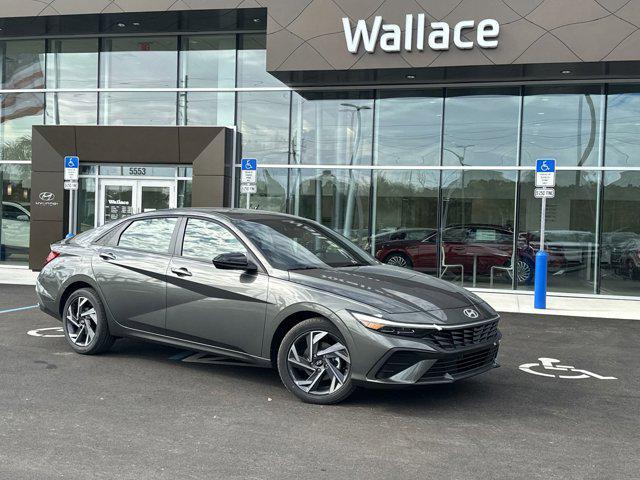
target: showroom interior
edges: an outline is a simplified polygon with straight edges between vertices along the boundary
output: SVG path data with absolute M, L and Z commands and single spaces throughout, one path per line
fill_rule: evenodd
M 470 286 L 504 291 L 533 289 L 533 260 L 540 241 L 540 201 L 533 196 L 535 159 L 554 158 L 558 161 L 557 191 L 547 206 L 547 248 L 549 252 L 549 288 L 551 292 L 612 296 L 638 296 L 640 277 L 640 85 L 635 61 L 579 61 L 551 49 L 545 54 L 559 58 L 515 65 L 468 65 L 459 62 L 431 68 L 400 65 L 394 53 L 378 52 L 371 66 L 344 69 L 335 61 L 324 70 L 305 57 L 292 61 L 268 58 L 270 47 L 281 42 L 269 28 L 269 8 L 201 11 L 112 13 L 53 16 L 42 22 L 35 16 L 1 19 L 2 82 L 0 175 L 2 190 L 0 265 L 28 268 L 31 209 L 41 192 L 31 188 L 33 126 L 72 126 L 227 127 L 234 137 L 232 188 L 220 206 L 245 206 L 245 198 L 240 198 L 238 165 L 242 157 L 259 160 L 257 193 L 250 198 L 250 208 L 288 213 L 316 220 L 360 245 L 379 259 Z M 193 169 L 188 166 L 163 162 L 127 163 L 118 158 L 98 163 L 81 159 L 76 223 L 82 231 L 142 210 L 192 206 Z M 339 41 L 331 45 L 347 53 L 341 23 L 335 26 Z M 493 17 L 495 12 L 485 11 L 479 19 Z

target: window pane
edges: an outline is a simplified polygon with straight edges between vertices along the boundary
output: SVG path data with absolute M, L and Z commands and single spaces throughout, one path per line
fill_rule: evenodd
M 12 41 L 0 42 L 0 46 L 4 51 L 4 59 L 2 75 L 2 84 L 4 89 L 40 89 L 44 88 L 44 68 L 45 64 L 44 47 L 44 40 L 22 40 L 20 41 Z
M 78 212 L 77 217 L 78 233 L 94 228 L 95 224 L 95 209 L 96 187 L 96 181 L 92 178 L 82 178 L 79 180 L 78 199 L 77 206 Z
M 107 125 L 146 125 L 151 126 L 176 125 L 176 106 L 177 98 L 175 93 L 154 92 L 150 93 L 129 92 L 125 93 L 100 93 L 100 124 Z
M 443 164 L 453 166 L 469 165 L 474 166 L 485 166 L 516 165 L 517 161 L 518 132 L 520 100 L 519 89 L 494 90 L 488 89 L 459 90 L 448 89 L 445 104 L 445 114 Z
M 2 153 L 1 158 L 5 160 L 31 160 L 31 136 L 32 126 L 43 124 L 44 104 L 44 95 L 37 93 L 21 93 L 17 94 L 2 94 L 2 122 L 0 128 Z
M 197 36 L 183 38 L 183 50 L 181 54 L 181 87 L 190 88 L 202 88 L 206 87 L 225 88 L 233 88 L 235 84 L 235 58 L 236 54 L 235 35 L 217 35 L 215 36 Z
M 160 88 L 169 88 L 177 86 L 177 37 L 136 37 L 134 38 L 105 38 L 103 50 L 101 57 L 101 86 L 109 88 L 141 88 L 145 87 Z
M 522 165 L 534 165 L 536 160 L 542 158 L 555 158 L 561 166 L 598 166 L 602 113 L 600 87 L 561 87 L 535 88 L 525 88 L 522 135 Z
M 234 125 L 235 93 L 201 92 L 180 93 L 180 125 L 198 125 L 221 126 L 230 126 Z
M 574 171 L 558 171 L 556 177 L 555 198 L 547 200 L 545 239 L 545 249 L 548 253 L 548 282 L 550 290 L 567 292 L 594 293 L 595 235 L 598 176 L 598 172 Z M 520 249 L 525 249 L 533 254 L 539 250 L 541 201 L 534 198 L 534 172 L 526 172 L 521 177 L 519 228 L 518 243 Z M 534 287 L 527 285 L 530 290 Z
M 55 39 L 50 41 L 50 51 L 47 55 L 47 88 L 95 88 L 98 84 L 98 39 Z
M 372 251 L 367 245 L 367 250 L 373 252 L 377 259 L 385 263 L 437 274 L 437 220 L 439 172 L 410 170 L 411 171 L 381 171 L 377 173 L 376 190 L 374 246 Z
M 442 90 L 434 91 L 405 91 L 381 92 L 380 96 L 376 101 L 375 164 L 386 165 L 440 165 L 440 151 L 442 108 Z
M 315 92 L 293 93 L 291 145 L 293 163 L 312 164 L 369 165 L 372 159 L 373 92 Z
M 517 173 L 512 171 L 503 172 L 495 171 L 442 171 L 442 223 L 441 274 L 444 279 L 459 279 L 464 276 L 464 286 L 491 286 L 492 282 L 494 288 L 511 288 L 514 271 L 513 267 L 514 259 L 522 265 L 520 283 L 531 284 L 533 277 L 533 257 L 530 252 L 518 249 L 516 256 L 513 251 L 513 240 L 515 192 Z
M 600 265 L 601 271 L 601 293 L 616 295 L 638 295 L 640 291 L 640 217 L 638 213 L 640 209 L 640 172 L 607 171 L 604 175 L 604 199 L 602 209 L 602 233 Z
M 93 125 L 97 124 L 97 101 L 98 95 L 95 93 L 50 93 L 46 94 L 46 112 L 45 123 L 49 125 Z
M 238 87 L 248 87 L 252 88 L 285 86 L 272 75 L 267 73 L 266 62 L 266 34 L 246 34 L 240 36 L 239 42 L 240 42 L 238 54 Z
M 247 253 L 243 244 L 226 228 L 218 224 L 209 221 L 192 218 L 188 220 L 183 242 L 182 256 L 187 257 L 201 259 L 210 262 L 219 255 L 226 253 Z
M 637 115 L 640 110 L 640 86 L 630 86 L 610 87 L 608 99 L 605 162 L 606 166 L 640 166 L 640 120 Z
M 192 180 L 178 180 L 177 199 L 177 208 L 191 207 L 192 203 Z
M 30 196 L 31 190 L 30 165 L 20 164 L 1 164 L 0 169 L 0 184 L 2 188 L 1 194 L 0 213 L 0 263 L 11 264 L 24 264 L 28 262 L 28 255 L 30 228 Z
M 154 219 L 134 221 L 122 234 L 117 246 L 158 253 L 168 253 L 174 228 L 177 222 L 178 218 L 157 218 Z
M 286 212 L 286 197 L 288 178 L 288 171 L 283 169 L 259 168 L 257 175 L 257 194 L 250 194 L 250 209 L 256 209 L 284 213 Z M 236 204 L 239 208 L 246 208 L 246 195 L 240 195 L 237 199 Z M 239 186 L 240 176 L 240 170 L 237 169 L 236 176 Z
M 291 213 L 319 222 L 350 239 L 360 246 L 365 246 L 369 238 L 370 184 L 371 175 L 369 171 L 341 170 L 292 170 L 290 182 L 291 199 L 289 208 Z
M 241 156 L 247 158 L 257 158 L 260 164 L 272 163 L 283 164 L 288 163 L 290 92 L 238 92 L 238 116 L 237 123 L 241 140 Z

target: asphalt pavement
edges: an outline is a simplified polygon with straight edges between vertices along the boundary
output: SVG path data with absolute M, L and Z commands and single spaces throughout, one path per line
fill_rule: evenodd
M 339 406 L 304 405 L 284 389 L 275 371 L 262 368 L 204 363 L 211 358 L 153 344 L 119 340 L 109 354 L 90 357 L 72 353 L 58 329 L 60 323 L 33 308 L 13 310 L 36 305 L 33 287 L 0 285 L 0 479 L 287 479 L 312 478 L 385 479 L 637 479 L 640 471 L 640 321 L 610 320 L 504 314 L 501 327 L 504 337 L 498 359 L 502 368 L 455 384 L 400 390 L 360 390 Z

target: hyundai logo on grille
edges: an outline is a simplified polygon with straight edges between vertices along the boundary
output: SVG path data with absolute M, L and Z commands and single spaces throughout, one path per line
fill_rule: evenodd
M 41 192 L 39 196 L 40 200 L 47 202 L 53 201 L 55 199 L 55 195 L 51 192 Z
M 475 310 L 470 308 L 468 308 L 463 311 L 464 315 L 472 319 L 475 319 L 479 317 L 479 313 Z

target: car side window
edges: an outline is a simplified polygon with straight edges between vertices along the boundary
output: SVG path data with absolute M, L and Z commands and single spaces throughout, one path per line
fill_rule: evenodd
M 169 253 L 172 235 L 178 220 L 175 216 L 169 218 L 153 218 L 133 221 L 121 234 L 117 246 L 156 253 Z
M 182 248 L 182 256 L 199 260 L 210 262 L 216 257 L 221 254 L 228 253 L 242 253 L 247 254 L 247 250 L 240 240 L 230 231 L 225 227 L 217 223 L 206 220 L 194 218 L 189 218 L 185 230 Z
M 2 218 L 6 220 L 18 220 L 18 217 L 27 215 L 18 208 L 12 205 L 3 205 L 2 210 Z

